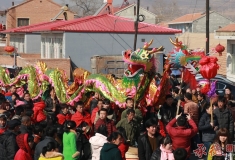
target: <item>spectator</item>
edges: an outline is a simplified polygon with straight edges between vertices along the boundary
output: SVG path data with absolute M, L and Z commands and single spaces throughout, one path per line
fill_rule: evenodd
M 64 156 L 60 153 L 55 151 L 56 149 L 56 144 L 52 142 L 50 142 L 46 145 L 48 146 L 43 147 L 42 152 L 40 156 L 39 160 L 64 160 Z
M 122 112 L 121 117 L 121 119 L 123 119 L 127 118 L 127 111 L 130 109 L 134 109 L 134 111 L 135 111 L 134 119 L 135 119 L 138 124 L 140 124 L 143 119 L 142 112 L 141 113 L 140 109 L 136 108 L 135 110 L 134 108 L 134 100 L 131 98 L 127 98 L 126 101 L 126 109 Z
M 127 138 L 128 138 L 129 143 L 131 146 L 135 146 L 135 144 L 138 138 L 139 134 L 139 128 L 140 128 L 138 124 L 134 119 L 135 111 L 133 109 L 129 109 L 127 112 L 127 118 L 122 119 L 118 122 L 116 126 L 117 128 L 119 127 L 123 127 L 125 129 Z
M 229 160 L 233 160 L 232 155 L 232 153 L 230 153 L 226 152 L 227 146 L 229 143 L 231 146 L 232 142 L 231 144 L 229 133 L 227 129 L 225 128 L 221 128 L 218 132 L 218 134 L 217 134 L 213 144 L 211 146 L 209 150 L 208 159 L 209 160 L 215 159 L 222 156 L 223 157 L 225 158 L 223 159 Z M 213 155 L 210 153 L 214 153 Z
M 206 113 L 206 108 L 205 108 L 207 103 L 205 95 L 201 93 L 199 93 L 197 97 L 198 101 L 199 113 L 199 120 L 203 114 Z
M 142 135 L 138 138 L 138 154 L 139 160 L 150 160 L 151 156 L 154 150 L 155 151 L 159 146 L 160 148 L 160 142 L 162 138 L 162 137 L 157 131 L 157 121 L 153 118 L 151 119 L 150 119 L 145 122 L 145 126 L 147 131 L 148 132 Z
M 100 125 L 98 128 L 96 133 L 95 136 L 94 136 L 89 139 L 89 141 L 91 144 L 92 156 L 92 160 L 99 160 L 100 158 L 100 152 L 104 144 L 108 142 L 107 140 L 107 136 L 108 134 L 107 129 L 105 125 Z
M 46 145 L 50 142 L 53 142 L 57 144 L 57 141 L 56 143 L 55 139 L 57 135 L 57 131 L 55 127 L 51 126 L 52 127 L 48 127 L 46 130 L 46 135 L 44 139 L 45 140 L 43 140 L 37 144 L 35 149 L 34 156 L 34 160 L 38 160 L 38 157 L 39 159 L 41 152 L 42 154 L 42 148 L 46 146 L 48 146 Z
M 32 110 L 34 106 L 33 102 L 30 96 L 30 94 L 27 90 L 26 94 L 25 92 L 23 98 L 24 98 L 24 102 L 26 105 L 28 107 L 24 109 L 28 110 Z
M 100 127 L 98 126 L 105 125 L 106 127 L 108 132 L 108 136 L 110 136 L 112 132 L 116 131 L 116 128 L 113 121 L 107 118 L 107 109 L 103 108 L 101 108 L 101 109 L 98 113 L 100 117 L 97 121 L 95 125 L 95 131 L 98 131 L 96 130 Z
M 43 134 L 43 129 L 41 125 L 39 124 L 35 124 L 37 125 L 34 125 L 33 129 L 33 133 L 34 141 L 35 145 L 39 143 L 41 141 Z
M 198 129 L 194 121 L 191 119 L 190 114 L 186 117 L 180 114 L 181 115 L 177 115 L 176 118 L 172 119 L 168 124 L 166 127 L 166 129 L 168 133 L 172 140 L 173 150 L 174 150 L 180 147 L 186 149 L 189 158 L 190 154 L 190 150 L 191 142 L 191 138 L 197 134 Z M 188 119 L 189 126 L 192 128 L 188 128 L 186 127 L 187 121 Z M 175 124 L 176 122 L 177 127 L 173 127 Z
M 32 131 L 30 130 L 31 122 L 31 121 L 30 117 L 26 116 L 23 116 L 21 122 L 20 130 L 21 134 L 28 133 L 31 135 L 32 135 Z
M 170 77 L 170 82 L 172 87 L 178 86 L 180 84 L 176 77 L 176 75 L 172 74 Z
M 174 151 L 173 155 L 174 153 L 174 156 L 175 160 L 186 160 L 187 155 L 187 151 L 183 148 L 178 148 Z
M 46 120 L 47 117 L 46 116 L 44 112 L 45 106 L 45 105 L 44 101 L 40 101 L 35 103 L 34 102 L 34 106 L 33 110 L 34 114 L 33 115 L 33 119 L 35 123 L 38 123 L 42 121 Z
M 153 153 L 150 160 L 174 160 L 174 157 L 172 149 L 172 139 L 171 141 L 170 137 L 165 137 L 163 140 L 163 142 L 160 147 L 161 148 L 157 148 Z
M 118 127 L 117 129 L 120 134 L 121 132 L 122 138 L 122 140 L 119 146 L 118 147 L 119 151 L 120 150 L 122 158 L 122 160 L 126 160 L 126 159 L 125 155 L 129 148 L 129 145 L 127 140 L 129 140 L 127 138 L 125 129 L 121 127 Z
M 92 125 L 91 122 L 90 115 L 88 112 L 84 111 L 84 103 L 81 101 L 79 101 L 75 104 L 77 112 L 73 115 L 72 116 L 71 120 L 76 122 L 76 131 L 79 132 L 79 133 L 77 144 L 78 150 L 80 153 L 84 153 L 82 154 L 84 155 L 80 154 L 80 158 L 83 160 L 86 160 L 90 158 L 91 156 L 91 150 L 89 140 L 91 133 L 91 129 Z
M 92 96 L 92 100 L 90 102 L 90 114 L 92 114 L 93 109 L 97 106 L 98 102 L 98 101 L 100 97 L 99 93 L 95 92 L 93 98 Z
M 177 110 L 176 106 L 173 104 L 174 100 L 172 96 L 170 95 L 166 95 L 165 102 L 161 108 L 160 109 L 159 113 L 161 116 L 161 120 L 163 123 L 165 127 L 173 118 L 175 118 L 176 114 L 176 110 Z
M 197 93 L 195 89 L 192 89 L 192 101 L 196 103 L 198 103 Z
M 113 121 L 116 125 L 116 114 L 114 110 L 114 109 L 111 108 L 111 105 L 110 100 L 106 99 L 104 99 L 103 102 L 103 108 L 107 109 L 108 112 L 106 113 L 108 113 L 107 116 L 108 119 L 113 120 Z M 95 124 L 96 122 L 99 118 L 98 112 L 97 115 L 94 122 Z
M 179 89 L 180 88 L 175 87 L 172 89 L 172 95 L 174 99 L 176 102 L 177 104 L 178 100 L 180 100 Z
M 50 91 L 50 97 L 49 97 L 45 100 L 46 108 L 45 106 L 45 111 L 50 115 L 55 115 L 57 111 L 57 110 L 59 107 L 59 102 L 56 96 L 56 94 L 54 89 L 53 87 Z
M 225 103 L 226 99 L 222 96 L 221 95 L 218 99 L 218 108 L 214 110 L 214 113 L 218 120 L 219 128 L 219 129 L 224 128 L 226 128 L 229 132 L 232 140 L 233 138 L 233 128 L 234 130 L 233 119 L 232 114 L 228 108 L 227 109 Z
M 1 114 L 0 117 L 0 141 L 1 147 L 0 156 L 1 160 L 13 160 L 18 148 L 16 142 L 16 138 L 15 134 L 14 134 L 7 130 L 7 119 L 5 115 L 3 114 Z M 12 124 L 12 123 L 13 122 L 9 123 Z M 12 127 L 11 125 L 10 127 Z
M 206 113 L 203 114 L 199 122 L 198 130 L 202 132 L 202 143 L 203 141 L 205 148 L 206 146 L 206 152 L 208 153 L 210 146 L 215 138 L 216 132 L 218 129 L 218 123 L 217 118 L 214 114 L 213 117 L 213 121 L 211 124 L 211 119 L 212 107 L 211 108 L 210 104 L 206 104 L 204 108 L 205 108 L 206 112 Z
M 226 101 L 233 100 L 234 100 L 234 98 L 232 94 L 231 93 L 231 88 L 227 86 L 225 89 L 225 95 Z
M 190 93 L 186 93 L 184 96 L 184 98 L 186 102 L 186 104 L 184 106 L 184 112 L 185 114 L 189 114 L 192 119 L 195 123 L 197 126 L 198 124 L 198 119 L 199 121 L 198 117 L 199 119 L 198 114 L 198 107 L 197 103 L 193 102 L 192 99 L 192 94 Z
M 76 145 L 77 133 L 75 131 L 76 127 L 76 123 L 73 121 L 68 121 L 65 123 L 65 127 L 63 137 L 63 153 L 65 160 L 74 160 L 78 159 L 80 153 L 81 152 L 77 151 L 77 143 Z
M 71 120 L 71 116 L 72 116 L 69 111 L 68 109 L 68 105 L 66 104 L 61 104 L 60 106 L 61 110 L 59 114 L 57 115 L 58 121 L 59 124 L 62 125 L 63 125 L 65 121 L 67 121 Z
M 34 138 L 30 135 L 27 133 L 23 134 L 21 134 L 16 137 L 16 140 L 18 145 L 20 149 L 17 152 L 14 158 L 14 160 L 33 160 L 31 156 L 32 156 L 32 148 L 34 144 Z
M 113 132 L 108 138 L 109 143 L 105 143 L 102 148 L 100 154 L 100 160 L 122 160 L 121 154 L 119 149 L 118 148 L 119 144 L 120 145 L 122 138 L 122 137 L 121 133 L 117 132 Z
M 103 101 L 104 100 L 100 99 L 98 101 L 97 107 L 94 108 L 91 115 L 91 120 L 92 124 L 94 124 L 96 116 L 96 115 L 98 112 L 103 106 Z
M 21 106 L 19 106 L 15 108 L 15 115 L 11 118 L 13 119 L 11 120 L 16 119 L 21 121 L 22 117 L 25 115 L 25 111 L 23 107 Z

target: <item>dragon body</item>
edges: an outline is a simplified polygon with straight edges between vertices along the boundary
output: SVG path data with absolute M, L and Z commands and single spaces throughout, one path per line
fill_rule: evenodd
M 84 99 L 86 93 L 92 91 L 100 93 L 103 96 L 113 102 L 120 107 L 125 107 L 125 102 L 126 98 L 130 97 L 139 102 L 144 100 L 149 105 L 155 106 L 162 103 L 163 96 L 169 92 L 169 84 L 168 80 L 169 76 L 169 69 L 165 70 L 162 80 L 159 86 L 157 86 L 154 78 L 156 66 L 153 53 L 157 52 L 162 49 L 162 47 L 158 48 L 148 49 L 152 42 L 151 40 L 149 43 L 145 43 L 143 48 L 134 51 L 128 50 L 123 52 L 123 61 L 128 64 L 128 68 L 124 71 L 124 78 L 118 79 L 111 75 L 93 74 L 83 69 L 79 68 L 75 69 L 73 73 L 74 81 L 71 85 L 68 84 L 69 81 L 64 71 L 60 69 L 48 69 L 44 62 L 39 62 L 34 66 L 28 66 L 22 69 L 14 79 L 10 79 L 8 70 L 0 67 L 0 85 L 5 87 L 13 85 L 20 87 L 27 84 L 28 90 L 31 95 L 31 97 L 35 99 L 44 94 L 50 85 L 54 87 L 57 97 L 61 103 L 66 103 L 73 105 L 76 101 Z

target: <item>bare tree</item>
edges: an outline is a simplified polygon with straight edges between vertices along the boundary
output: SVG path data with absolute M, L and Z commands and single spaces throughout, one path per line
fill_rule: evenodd
M 83 16 L 92 15 L 101 7 L 102 3 L 103 0 L 69 0 L 75 4 L 75 5 L 70 8 L 80 16 Z
M 153 8 L 152 8 L 154 13 L 157 15 L 157 21 L 158 23 L 164 21 L 169 21 L 179 16 L 180 14 L 181 16 L 181 12 L 178 6 L 177 1 L 178 0 L 155 0 L 155 3 L 153 4 Z

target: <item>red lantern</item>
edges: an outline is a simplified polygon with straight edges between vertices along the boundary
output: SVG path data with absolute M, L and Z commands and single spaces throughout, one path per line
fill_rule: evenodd
M 219 56 L 222 56 L 222 52 L 226 49 L 225 48 L 223 45 L 219 44 L 215 47 L 215 49 L 219 54 Z
M 205 56 L 204 58 L 203 56 L 199 62 L 200 66 L 201 64 L 200 71 L 201 74 L 204 78 L 209 79 L 214 78 L 217 74 L 217 70 L 219 69 L 219 65 L 217 63 L 218 59 L 215 57 Z
M 10 54 L 16 49 L 12 46 L 7 46 L 3 48 L 5 49 L 4 50 Z

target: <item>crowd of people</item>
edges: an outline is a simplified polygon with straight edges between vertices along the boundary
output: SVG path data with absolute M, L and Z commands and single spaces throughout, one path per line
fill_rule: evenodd
M 25 90 L 22 95 L 17 94 L 17 89 L 15 85 L 0 91 L 0 160 L 7 160 L 81 160 L 125 160 L 128 150 L 134 150 L 138 156 L 139 160 L 185 160 L 190 159 L 191 154 L 201 148 L 205 159 L 211 160 L 220 159 L 233 160 L 233 154 L 230 148 L 233 147 L 234 129 L 234 123 L 235 117 L 233 103 L 233 96 L 230 88 L 225 88 L 225 96 L 218 96 L 212 100 L 200 92 L 200 87 L 193 90 L 189 88 L 185 89 L 179 88 L 179 84 L 174 77 L 171 79 L 172 85 L 171 93 L 165 96 L 165 103 L 160 106 L 148 106 L 143 102 L 136 102 L 131 98 L 126 98 L 126 109 L 121 109 L 109 100 L 102 97 L 96 92 L 90 99 L 88 107 L 81 101 L 76 102 L 74 106 L 59 103 L 53 88 L 50 89 L 48 97 L 43 100 L 40 98 L 32 100 L 29 93 Z

